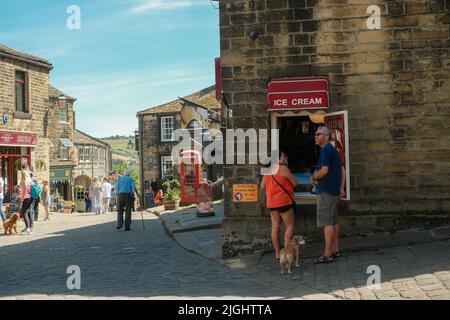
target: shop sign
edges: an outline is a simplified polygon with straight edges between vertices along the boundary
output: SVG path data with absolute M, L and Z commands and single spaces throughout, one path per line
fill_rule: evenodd
M 51 180 L 66 181 L 71 181 L 72 177 L 72 168 L 51 168 L 50 171 L 50 178 Z
M 311 77 L 307 78 L 290 78 L 274 79 L 269 83 L 268 92 L 268 111 L 274 111 L 294 110 L 303 109 L 328 109 L 329 105 L 329 88 L 328 79 L 324 77 Z
M 30 133 L 16 132 L 12 132 L 0 131 L 0 145 L 7 146 L 14 146 L 31 147 L 35 147 L 37 143 L 38 135 L 36 134 Z

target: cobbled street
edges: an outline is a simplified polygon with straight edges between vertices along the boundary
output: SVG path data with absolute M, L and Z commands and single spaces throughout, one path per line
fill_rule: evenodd
M 54 215 L 50 222 L 36 222 L 34 235 L 26 235 L 0 236 L 0 269 L 2 273 L 0 280 L 0 297 L 8 299 L 123 299 L 245 299 L 266 298 L 271 299 L 290 298 L 278 290 L 272 289 L 261 282 L 247 277 L 224 267 L 216 262 L 187 251 L 182 248 L 166 234 L 158 218 L 147 214 L 145 218 L 145 230 L 143 230 L 141 215 L 135 213 L 131 232 L 116 231 L 115 215 Z M 66 271 L 70 265 L 78 265 L 81 270 L 81 290 L 69 290 L 66 283 L 69 276 Z

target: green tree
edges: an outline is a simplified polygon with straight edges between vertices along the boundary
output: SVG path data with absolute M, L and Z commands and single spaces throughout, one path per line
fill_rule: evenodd
M 126 170 L 129 170 L 130 174 L 130 175 L 135 181 L 137 190 L 140 190 L 139 170 L 138 166 L 130 166 L 126 163 L 122 162 L 123 163 L 113 163 L 112 167 L 113 171 L 117 172 L 118 174 L 123 175 Z

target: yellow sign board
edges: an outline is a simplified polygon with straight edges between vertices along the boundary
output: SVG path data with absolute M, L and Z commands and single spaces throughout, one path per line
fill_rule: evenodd
M 239 203 L 240 202 L 258 202 L 258 185 L 256 184 L 234 184 L 233 187 L 233 202 Z

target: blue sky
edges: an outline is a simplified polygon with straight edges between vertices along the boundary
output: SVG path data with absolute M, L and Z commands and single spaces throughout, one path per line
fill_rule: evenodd
M 130 134 L 137 128 L 136 112 L 154 106 L 167 102 L 214 84 L 214 59 L 219 56 L 219 23 L 218 10 L 214 9 L 209 0 L 46 0 L 0 0 L 0 43 L 19 50 L 50 60 L 54 66 L 50 78 L 55 87 L 78 99 L 75 104 L 77 128 L 97 137 Z M 66 12 L 69 5 L 77 5 L 81 10 L 81 30 L 69 30 L 65 24 L 70 15 Z

